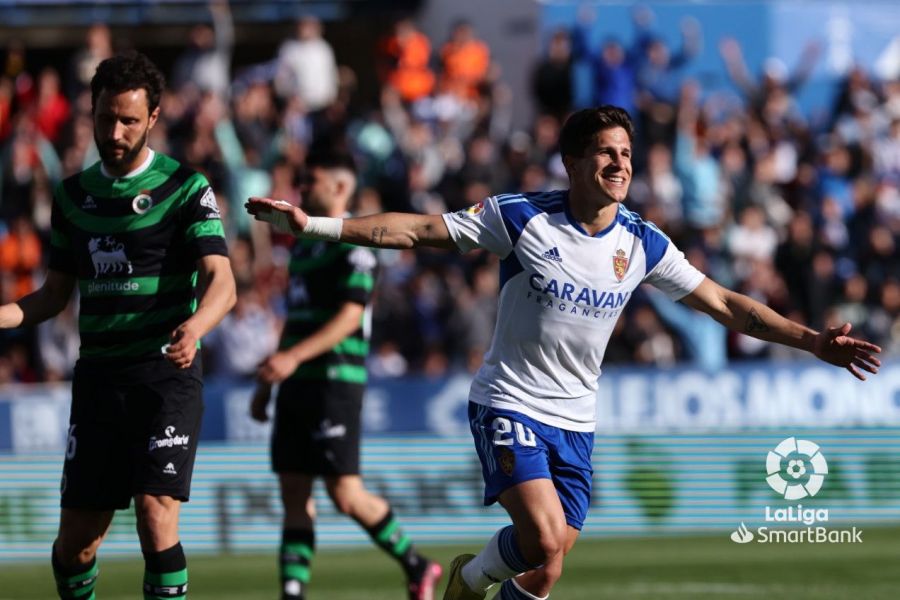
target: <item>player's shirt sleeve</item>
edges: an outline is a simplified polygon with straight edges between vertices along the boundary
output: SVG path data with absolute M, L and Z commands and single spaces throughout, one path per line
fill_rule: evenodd
M 442 215 L 451 237 L 461 252 L 465 252 L 478 248 L 483 248 L 503 258 L 507 256 L 513 249 L 513 245 L 503 219 L 496 197 L 489 197 L 483 201 L 466 209 L 451 213 L 446 213 Z
M 195 260 L 208 255 L 228 255 L 221 217 L 214 193 L 207 180 L 201 175 L 197 175 L 197 183 L 188 194 L 188 198 L 182 206 L 182 216 L 185 229 L 185 241 L 190 253 Z
M 352 302 L 367 305 L 371 299 L 377 266 L 377 259 L 374 253 L 368 248 L 348 245 L 344 258 L 343 271 L 337 283 L 337 299 L 339 303 L 346 302 Z
M 77 264 L 68 231 L 68 223 L 58 200 L 58 195 L 63 193 L 61 182 L 54 191 L 51 212 L 51 229 L 49 255 L 48 268 L 60 272 L 77 276 Z
M 643 281 L 653 285 L 665 293 L 671 300 L 679 300 L 694 290 L 704 279 L 705 275 L 690 264 L 683 254 L 673 243 L 669 242 L 661 258 L 653 268 L 648 272 Z

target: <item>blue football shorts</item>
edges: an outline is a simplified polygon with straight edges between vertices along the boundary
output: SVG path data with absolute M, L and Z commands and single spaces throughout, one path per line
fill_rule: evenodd
M 468 406 L 469 421 L 485 484 L 484 501 L 485 506 L 493 504 L 502 492 L 516 484 L 535 479 L 550 479 L 556 488 L 568 524 L 581 531 L 590 504 L 593 470 L 591 460 L 594 438 L 594 432 L 577 432 L 546 425 L 518 412 L 496 409 L 470 402 Z

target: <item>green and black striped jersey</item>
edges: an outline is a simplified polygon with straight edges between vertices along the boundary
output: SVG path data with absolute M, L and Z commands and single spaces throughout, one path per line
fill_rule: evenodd
M 370 303 L 377 261 L 373 252 L 367 248 L 347 244 L 297 239 L 292 250 L 289 266 L 290 280 L 287 292 L 287 319 L 279 348 L 284 349 L 294 345 L 320 328 L 335 315 L 345 302 L 354 302 L 366 306 L 359 328 L 329 351 L 299 366 L 291 379 L 338 381 L 363 385 L 368 380 L 365 363 L 369 348 Z
M 170 333 L 196 310 L 197 259 L 207 255 L 228 255 L 223 228 L 214 194 L 204 176 L 159 153 L 154 153 L 148 167 L 131 177 L 113 178 L 103 173 L 99 162 L 82 172 L 64 180 L 54 191 L 49 268 L 76 276 L 80 293 L 79 328 L 81 338 L 80 359 L 89 362 L 162 356 L 161 349 L 169 340 Z

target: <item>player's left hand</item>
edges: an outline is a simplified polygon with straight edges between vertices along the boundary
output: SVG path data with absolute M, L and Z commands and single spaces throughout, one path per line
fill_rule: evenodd
M 298 234 L 304 231 L 308 222 L 308 217 L 304 211 L 286 201 L 259 197 L 250 197 L 244 205 L 247 212 L 257 220 L 270 223 L 276 230 L 282 233 Z
M 250 407 L 250 414 L 251 418 L 258 422 L 263 423 L 268 422 L 268 418 L 267 408 L 270 401 L 272 386 L 265 383 L 258 383 L 251 398 Z
M 286 379 L 296 370 L 299 365 L 299 361 L 287 352 L 276 352 L 267 358 L 260 364 L 257 374 L 259 380 L 266 383 L 271 384 L 278 383 Z
M 183 323 L 170 334 L 170 342 L 166 347 L 164 354 L 167 359 L 181 369 L 185 369 L 191 366 L 196 354 L 199 337 L 192 329 L 188 323 Z
M 881 353 L 881 348 L 875 344 L 847 336 L 852 327 L 850 323 L 846 323 L 839 327 L 829 328 L 819 333 L 814 340 L 813 352 L 820 359 L 831 364 L 845 368 L 858 379 L 867 380 L 863 371 L 874 374 L 878 372 L 881 362 L 873 353 Z

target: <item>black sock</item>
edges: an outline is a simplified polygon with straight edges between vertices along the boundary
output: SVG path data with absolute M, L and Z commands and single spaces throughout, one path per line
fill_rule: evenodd
M 311 576 L 311 564 L 315 549 L 315 535 L 312 529 L 284 529 L 282 533 L 282 540 L 279 557 L 279 565 L 282 587 L 282 600 L 302 600 Z
M 94 589 L 99 572 L 96 557 L 87 565 L 79 565 L 72 567 L 66 567 L 61 564 L 57 557 L 54 544 L 51 551 L 51 561 L 59 598 L 66 600 L 94 600 L 95 596 Z
M 406 573 L 408 579 L 413 580 L 419 579 L 426 569 L 428 561 L 416 552 L 409 537 L 403 531 L 393 513 L 390 507 L 385 517 L 380 521 L 370 528 L 365 528 L 368 534 L 379 547 L 400 563 Z
M 188 579 L 187 562 L 180 542 L 170 548 L 159 552 L 144 553 L 145 567 L 143 590 L 145 600 L 181 600 L 187 597 Z

